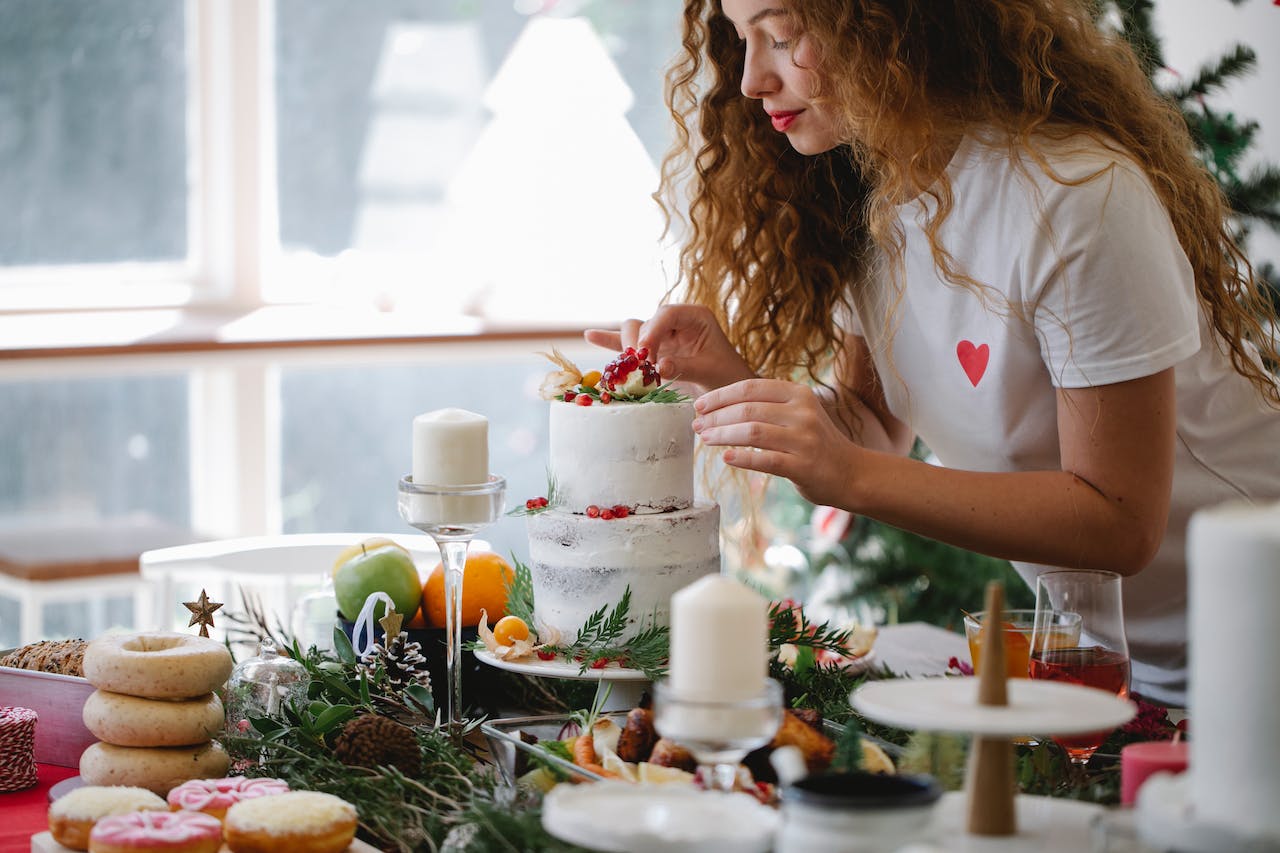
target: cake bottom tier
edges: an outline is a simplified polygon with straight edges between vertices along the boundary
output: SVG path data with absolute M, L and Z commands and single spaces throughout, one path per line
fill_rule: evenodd
M 606 520 L 552 510 L 528 517 L 529 551 L 536 619 L 562 633 L 567 641 L 572 639 L 591 614 L 603 607 L 613 608 L 619 602 L 628 586 L 631 590 L 630 617 L 633 625 L 652 617 L 665 626 L 668 622 L 671 595 L 700 577 L 720 571 L 718 504 L 699 502 L 686 510 Z

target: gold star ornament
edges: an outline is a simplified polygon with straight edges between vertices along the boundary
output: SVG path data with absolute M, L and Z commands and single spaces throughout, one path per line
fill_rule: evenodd
M 197 601 L 189 602 L 184 602 L 184 606 L 193 614 L 188 624 L 189 627 L 200 624 L 199 636 L 209 638 L 208 628 L 214 625 L 213 613 L 223 606 L 223 603 L 211 601 L 203 588 Z
M 389 648 L 392 641 L 400 634 L 404 617 L 403 614 L 398 613 L 389 607 L 387 613 L 378 621 L 384 630 L 384 646 Z

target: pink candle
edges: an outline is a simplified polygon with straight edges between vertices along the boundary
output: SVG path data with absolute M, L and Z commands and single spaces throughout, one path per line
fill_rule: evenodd
M 1152 741 L 1129 744 L 1121 749 L 1121 804 L 1132 805 L 1135 801 L 1138 790 L 1144 781 L 1155 772 L 1164 771 L 1179 773 L 1188 769 L 1188 743 L 1181 741 Z

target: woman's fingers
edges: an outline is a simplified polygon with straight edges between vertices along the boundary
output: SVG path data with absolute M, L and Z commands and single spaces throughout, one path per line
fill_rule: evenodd
M 589 343 L 616 352 L 622 350 L 621 341 L 621 333 L 615 330 L 589 329 L 584 331 L 584 339 Z
M 802 386 L 781 380 L 761 379 L 749 379 L 730 384 L 707 392 L 699 397 L 695 402 L 695 411 L 702 417 L 727 407 L 751 402 L 770 403 L 789 403 L 796 399 L 797 391 L 812 394 Z

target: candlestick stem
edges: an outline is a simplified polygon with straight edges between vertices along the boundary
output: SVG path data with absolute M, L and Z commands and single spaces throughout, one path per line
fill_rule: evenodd
M 448 719 L 451 725 L 460 722 L 462 713 L 461 668 L 459 661 L 461 650 L 462 618 L 462 596 L 466 558 L 470 538 L 461 540 L 447 540 L 439 542 L 444 570 L 444 590 L 446 602 L 446 666 L 448 682 Z

